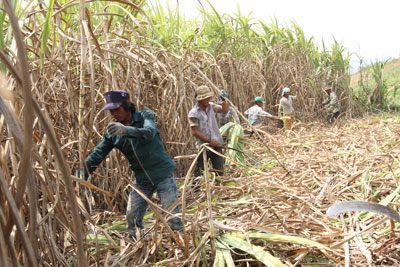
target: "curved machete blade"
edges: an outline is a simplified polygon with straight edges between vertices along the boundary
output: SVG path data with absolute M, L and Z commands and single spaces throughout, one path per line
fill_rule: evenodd
M 400 223 L 400 215 L 396 211 L 389 207 L 377 203 L 364 201 L 349 201 L 347 202 L 340 202 L 335 204 L 328 208 L 327 213 L 328 216 L 331 217 L 335 216 L 341 213 L 355 211 L 373 212 L 379 214 L 384 215 Z

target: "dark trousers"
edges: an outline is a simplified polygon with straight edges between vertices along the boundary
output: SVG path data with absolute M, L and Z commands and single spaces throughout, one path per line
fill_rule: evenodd
M 224 159 L 220 156 L 210 151 L 207 151 L 206 154 L 207 160 L 210 159 L 212 164 L 213 169 L 214 169 L 218 176 L 223 176 L 224 164 Z M 200 155 L 198 158 L 196 167 L 195 172 L 195 176 L 201 176 L 204 169 L 203 155 Z M 213 149 L 222 154 L 222 149 L 223 148 L 219 147 L 217 148 L 213 148 Z
M 340 111 L 337 112 L 333 113 L 332 113 L 327 116 L 327 121 L 330 125 L 331 124 L 335 121 L 334 120 L 338 118 L 340 114 Z

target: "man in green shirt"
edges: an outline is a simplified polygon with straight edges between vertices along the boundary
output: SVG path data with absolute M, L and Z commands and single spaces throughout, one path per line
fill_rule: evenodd
M 162 204 L 162 208 L 166 210 L 177 200 L 178 195 L 174 171 L 176 166 L 164 149 L 163 144 L 160 137 L 160 133 L 154 121 L 154 114 L 150 111 L 136 111 L 134 103 L 130 102 L 129 92 L 117 90 L 105 93 L 106 101 L 106 105 L 102 110 L 109 110 L 116 121 L 107 125 L 107 131 L 103 136 L 102 141 L 95 147 L 93 151 L 86 159 L 86 163 L 85 180 L 96 168 L 113 148 L 119 149 L 129 161 L 130 168 L 135 172 L 135 185 L 150 199 L 156 190 Z M 147 207 L 147 202 L 133 189 L 129 196 L 127 207 L 126 215 L 128 226 L 128 231 L 132 240 L 136 241 L 136 229 L 143 230 L 143 220 Z M 182 229 L 182 220 L 176 216 L 167 221 L 171 228 L 178 231 Z M 176 207 L 172 213 L 179 213 L 179 207 Z

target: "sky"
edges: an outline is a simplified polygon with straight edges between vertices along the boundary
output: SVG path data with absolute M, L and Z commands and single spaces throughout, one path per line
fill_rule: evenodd
M 334 44 L 333 37 L 353 54 L 351 62 L 353 69 L 359 66 L 359 56 L 368 64 L 378 61 L 388 60 L 392 58 L 400 58 L 400 0 L 337 0 L 333 1 L 319 0 L 209 0 L 218 13 L 225 13 L 233 15 L 237 12 L 239 4 L 241 14 L 250 14 L 254 21 L 261 20 L 268 24 L 275 17 L 281 26 L 291 25 L 292 20 L 296 22 L 304 32 L 307 38 L 314 36 L 316 42 L 321 45 L 324 40 L 325 45 Z M 211 9 L 205 0 L 179 0 L 180 13 L 192 18 L 198 15 L 199 1 L 209 10 Z M 171 8 L 177 6 L 177 0 L 159 0 L 164 3 L 168 2 Z

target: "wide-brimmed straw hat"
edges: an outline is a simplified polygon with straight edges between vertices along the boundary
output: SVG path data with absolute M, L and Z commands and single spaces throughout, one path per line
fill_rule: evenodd
M 206 99 L 213 96 L 213 94 L 209 88 L 208 86 L 204 85 L 202 86 L 200 86 L 195 89 L 196 95 L 196 100 L 199 101 Z

